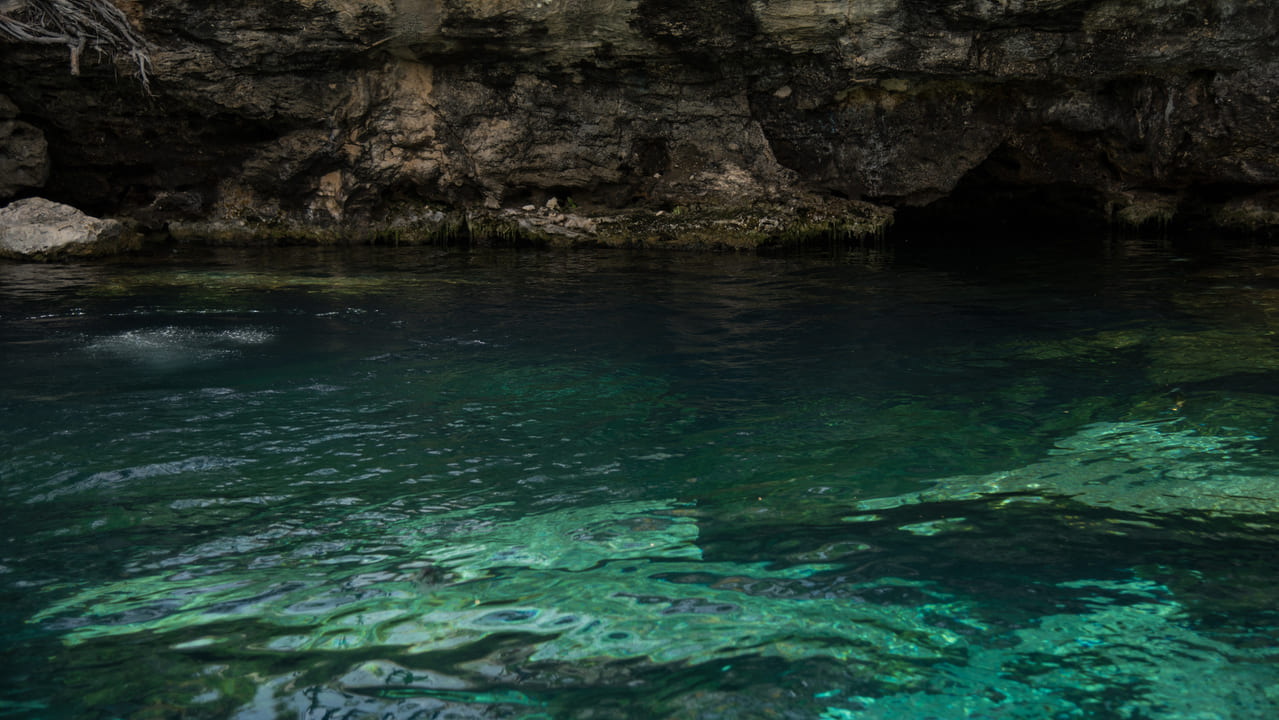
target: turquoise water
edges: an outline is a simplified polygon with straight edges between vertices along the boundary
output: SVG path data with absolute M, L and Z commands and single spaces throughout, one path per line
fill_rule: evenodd
M 0 635 L 0 718 L 1189 718 L 1279 718 L 1279 440 L 1279 249 L 1082 239 L 1068 247 L 1014 254 L 879 249 L 773 257 L 371 249 L 175 250 L 166 255 L 105 264 L 0 265 Z

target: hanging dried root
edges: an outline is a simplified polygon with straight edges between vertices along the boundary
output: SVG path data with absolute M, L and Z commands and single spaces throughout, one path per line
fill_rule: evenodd
M 136 74 L 144 89 L 149 93 L 150 69 L 149 45 L 134 29 L 125 14 L 109 0 L 0 0 L 0 37 L 20 42 L 66 45 L 69 51 L 71 75 L 79 75 L 81 55 L 87 46 L 114 58 L 127 58 L 136 68 Z

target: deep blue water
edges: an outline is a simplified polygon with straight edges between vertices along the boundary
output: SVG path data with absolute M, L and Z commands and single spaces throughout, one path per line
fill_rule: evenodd
M 1018 252 L 896 248 L 759 257 L 611 252 L 470 252 L 433 249 L 177 249 L 162 255 L 98 264 L 0 265 L 0 718 L 1160 718 L 1279 718 L 1279 440 L 1279 248 L 1082 238 L 1073 244 Z

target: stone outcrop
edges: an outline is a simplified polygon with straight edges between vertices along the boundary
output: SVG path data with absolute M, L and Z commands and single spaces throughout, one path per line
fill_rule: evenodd
M 48 179 L 50 167 L 46 141 L 40 129 L 28 123 L 17 120 L 18 108 L 6 97 L 0 94 L 0 198 L 10 197 L 24 190 L 41 188 Z
M 98 212 L 127 214 L 156 229 L 175 223 L 187 233 L 386 237 L 510 232 L 566 242 L 621 242 L 607 228 L 639 228 L 645 242 L 671 242 L 682 236 L 680 216 L 704 230 L 704 241 L 748 227 L 750 244 L 810 231 L 874 232 L 893 214 L 942 213 L 992 224 L 1012 210 L 1140 224 L 1196 218 L 1255 231 L 1273 227 L 1279 212 L 1279 7 L 1268 0 L 594 0 L 233 0 L 220 2 L 116 0 L 150 44 L 152 96 L 127 79 L 131 61 L 93 65 L 87 54 L 76 79 L 66 72 L 65 50 L 17 44 L 0 46 L 0 87 L 49 138 L 53 167 L 46 194 Z
M 106 220 L 90 217 L 70 206 L 38 198 L 15 201 L 0 209 L 0 257 L 45 260 L 71 257 L 113 254 L 136 246 L 135 237 L 121 221 L 110 219 Z

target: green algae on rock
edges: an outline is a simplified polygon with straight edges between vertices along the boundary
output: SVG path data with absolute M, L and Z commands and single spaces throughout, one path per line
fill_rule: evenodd
M 764 204 L 745 206 L 674 206 L 669 209 L 551 209 L 530 205 L 499 210 L 473 209 L 463 213 L 429 209 L 376 222 L 320 223 L 296 223 L 282 216 L 271 221 L 186 221 L 169 224 L 169 232 L 178 241 L 218 245 L 315 243 L 326 244 L 525 246 L 552 248 L 584 248 L 591 247 L 696 250 L 749 250 L 794 247 L 821 240 L 863 241 L 882 237 L 892 222 L 893 210 L 864 203 L 841 202 L 799 207 Z

